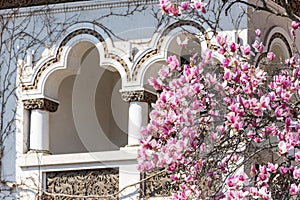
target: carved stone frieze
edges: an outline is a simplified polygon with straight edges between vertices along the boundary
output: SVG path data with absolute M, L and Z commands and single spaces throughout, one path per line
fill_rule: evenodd
M 143 188 L 142 193 L 140 196 L 144 198 L 157 197 L 164 197 L 171 196 L 172 193 L 176 193 L 179 189 L 179 185 L 171 185 L 172 179 L 171 181 L 170 175 L 166 172 L 161 173 L 157 175 L 154 174 L 158 172 L 159 171 L 156 171 L 152 172 L 147 172 L 143 174 L 144 177 L 142 178 L 148 178 L 146 177 L 152 176 L 151 178 L 147 179 L 148 180 L 144 182 L 141 188 Z
M 150 104 L 153 103 L 155 103 L 157 99 L 157 96 L 154 94 L 147 91 L 141 90 L 137 91 L 126 91 L 122 92 L 122 99 L 127 102 L 146 102 Z
M 112 195 L 119 191 L 119 170 L 116 168 L 107 168 L 105 169 L 97 169 L 87 170 L 69 171 L 49 172 L 45 174 L 46 183 L 45 181 L 46 186 L 45 187 L 47 192 L 55 194 L 64 194 L 77 196 L 99 196 Z M 95 198 L 66 197 L 60 196 L 56 196 L 55 199 L 97 199 Z M 104 199 L 113 200 L 118 199 L 117 195 L 113 197 L 102 198 Z M 48 199 L 47 195 L 45 195 L 43 199 Z M 49 199 L 54 199 L 51 197 Z
M 55 112 L 58 108 L 58 103 L 45 98 L 38 98 L 36 99 L 32 99 L 24 100 L 23 103 L 25 109 L 29 110 L 36 109 L 45 110 L 51 112 Z

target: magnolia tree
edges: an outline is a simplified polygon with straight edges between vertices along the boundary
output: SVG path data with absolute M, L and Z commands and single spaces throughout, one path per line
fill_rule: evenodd
M 147 171 L 164 170 L 170 175 L 171 185 L 177 188 L 177 192 L 173 194 L 173 199 L 294 199 L 300 198 L 300 119 L 299 111 L 300 107 L 299 95 L 300 59 L 297 53 L 283 64 L 281 72 L 269 74 L 259 65 L 252 64 L 251 52 L 258 54 L 264 52 L 264 47 L 260 40 L 260 31 L 256 30 L 256 41 L 251 46 L 247 44 L 242 45 L 228 40 L 226 36 L 219 36 L 215 38 L 218 47 L 214 50 L 208 52 L 199 60 L 197 54 L 191 57 L 190 64 L 181 65 L 176 56 L 171 56 L 167 59 L 167 63 L 158 73 L 158 78 L 150 78 L 150 82 L 158 94 L 158 101 L 152 105 L 153 109 L 150 114 L 150 123 L 142 129 L 141 148 L 138 153 L 139 171 Z M 162 11 L 168 14 L 177 15 L 185 10 L 196 9 L 206 14 L 205 5 L 200 1 L 195 0 L 191 3 L 184 2 L 179 6 L 166 0 L 160 2 Z M 213 51 L 223 54 L 224 58 L 220 65 L 213 65 L 211 59 Z M 295 39 L 295 30 L 299 27 L 299 22 L 292 22 L 291 34 Z M 270 51 L 265 58 L 270 64 L 276 56 Z

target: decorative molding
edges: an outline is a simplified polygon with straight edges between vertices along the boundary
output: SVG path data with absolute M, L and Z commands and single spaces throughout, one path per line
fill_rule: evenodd
M 58 108 L 58 106 L 59 104 L 55 102 L 45 98 L 39 98 L 37 99 L 33 99 L 23 100 L 23 104 L 25 109 L 30 110 L 36 109 L 45 110 L 51 112 L 55 112 Z
M 157 96 L 152 93 L 142 90 L 138 90 L 140 91 L 126 91 L 122 92 L 122 99 L 127 102 L 147 102 L 148 104 L 155 103 L 157 99 Z
M 42 7 L 41 9 L 34 11 L 31 10 L 27 11 L 23 11 L 18 13 L 19 16 L 23 16 L 30 13 L 34 12 L 34 14 L 43 14 L 45 10 L 46 10 L 51 13 L 74 12 L 86 10 L 91 10 L 107 8 L 122 7 L 129 6 L 127 5 L 134 6 L 144 5 L 151 4 L 157 4 L 160 2 L 157 0 L 124 0 L 122 1 L 108 2 L 110 1 L 95 3 L 96 4 L 87 3 L 79 5 L 80 4 L 74 5 L 70 5 L 59 8 L 53 8 L 53 6 L 50 10 L 49 7 L 43 9 Z M 2 0 L 0 3 L 0 10 L 3 9 L 21 8 L 25 7 L 38 6 L 44 6 L 56 4 L 69 3 L 74 3 L 83 1 L 87 1 L 85 0 L 14 0 L 16 1 L 8 0 Z
M 74 37 L 78 35 L 85 34 L 91 35 L 95 37 L 102 43 L 104 50 L 105 54 L 104 57 L 113 59 L 120 63 L 123 67 L 127 75 L 127 79 L 130 79 L 130 74 L 129 69 L 126 63 L 123 59 L 116 55 L 108 53 L 108 48 L 102 36 L 97 32 L 91 29 L 79 29 L 69 34 L 62 42 L 56 53 L 56 57 L 48 61 L 40 68 L 39 68 L 37 73 L 34 79 L 33 84 L 29 85 L 22 85 L 22 89 L 25 90 L 32 90 L 37 89 L 38 83 L 41 76 L 44 71 L 53 64 L 58 62 L 61 60 L 62 52 L 65 46 L 68 42 L 70 40 Z
M 158 41 L 156 45 L 156 49 L 149 52 L 142 57 L 137 63 L 134 69 L 133 73 L 132 80 L 137 80 L 137 76 L 142 65 L 150 58 L 156 55 L 160 54 L 162 44 L 166 36 L 173 30 L 179 27 L 187 26 L 191 26 L 196 28 L 197 29 L 203 34 L 208 47 L 209 48 L 213 47 L 211 46 L 209 41 L 209 37 L 206 33 L 206 31 L 202 26 L 197 23 L 193 21 L 185 20 L 181 20 L 179 21 L 174 23 L 165 29 Z
M 117 55 L 113 54 L 108 54 L 108 55 L 107 57 L 112 59 L 120 63 L 125 71 L 127 76 L 127 80 L 128 80 L 132 79 L 130 77 L 130 72 L 128 67 L 126 63 L 122 58 Z
M 138 62 L 136 65 L 134 70 L 132 79 L 135 80 L 137 79 L 137 77 L 139 70 L 145 61 L 149 59 L 149 58 L 154 56 L 158 54 L 159 54 L 159 50 L 158 49 L 154 49 L 156 50 L 153 50 L 144 55 Z
M 41 1 L 39 0 L 21 0 L 26 2 L 24 3 L 14 3 L 16 2 L 11 3 L 3 2 L 3 5 L 0 4 L 0 9 L 14 9 L 14 10 L 22 8 L 22 10 L 18 10 L 14 14 L 15 17 L 23 17 L 31 15 L 44 15 L 46 11 L 48 14 L 54 13 L 52 14 L 71 12 L 79 12 L 91 10 L 106 9 L 133 6 L 140 6 L 157 4 L 160 2 L 157 0 L 126 0 L 116 1 L 110 2 L 112 1 L 94 2 L 89 3 L 79 4 L 79 2 L 87 0 L 68 0 L 70 1 L 64 0 L 41 0 L 42 3 L 38 3 Z M 42 6 L 38 9 L 34 9 L 30 8 L 32 6 Z M 5 17 L 10 16 L 10 14 L 4 13 L 3 16 Z M 37 3 L 30 3 L 30 1 L 34 1 Z M 72 3 L 67 5 L 62 3 Z M 50 7 L 49 4 L 56 5 Z M 45 3 L 49 1 L 53 3 Z M 26 7 L 30 7 L 28 8 L 26 10 Z M 53 2 L 57 1 L 57 3 Z
M 292 51 L 290 47 L 289 43 L 283 34 L 282 34 L 278 32 L 277 32 L 273 34 L 270 39 L 268 46 L 268 51 L 270 51 L 271 45 L 274 40 L 278 38 L 279 39 L 283 41 L 285 45 L 288 50 L 289 56 L 292 57 Z
M 13 1 L 9 0 L 2 0 L 0 3 L 0 9 L 17 8 L 23 7 L 36 6 L 45 5 L 54 4 L 67 3 L 72 2 L 83 1 L 85 0 L 17 0 Z
M 119 168 L 107 168 L 105 169 L 96 169 L 88 170 L 70 171 L 48 172 L 45 175 L 46 191 L 50 193 L 66 194 L 71 195 L 90 196 L 94 195 L 100 196 L 111 195 L 119 191 Z M 49 199 L 47 198 L 53 199 L 49 196 L 45 195 L 43 199 Z M 118 199 L 118 196 L 108 198 L 104 199 Z M 66 199 L 66 197 L 55 197 L 55 199 Z M 84 197 L 79 199 L 85 199 Z

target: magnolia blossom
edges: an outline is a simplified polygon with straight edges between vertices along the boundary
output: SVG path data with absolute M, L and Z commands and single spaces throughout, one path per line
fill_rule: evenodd
M 181 9 L 184 10 L 189 10 L 189 3 L 187 2 L 182 2 L 181 5 Z
M 264 45 L 260 42 L 260 43 L 256 40 L 252 46 L 255 50 L 256 52 L 261 53 L 262 53 L 264 49 Z
M 298 29 L 298 28 L 300 24 L 300 22 L 294 21 L 291 23 L 291 27 L 294 29 Z
M 151 172 L 163 169 L 169 174 L 170 179 L 168 183 L 178 189 L 172 196 L 173 200 L 190 199 L 263 199 L 298 198 L 300 189 L 300 169 L 298 165 L 300 161 L 300 119 L 299 108 L 300 102 L 298 97 L 300 73 L 300 61 L 297 54 L 288 59 L 280 71 L 269 74 L 250 57 L 251 47 L 248 43 L 242 45 L 227 40 L 227 36 L 218 36 L 214 40 L 218 47 L 203 54 L 202 59 L 198 60 L 196 54 L 191 54 L 191 64 L 186 64 L 182 66 L 176 56 L 167 57 L 167 63 L 159 72 L 158 78 L 150 78 L 149 82 L 158 93 L 156 102 L 152 104 L 149 124 L 141 130 L 140 148 L 138 152 L 138 170 Z M 160 7 L 167 14 L 175 16 L 177 12 L 186 11 L 191 7 L 205 13 L 204 3 L 199 0 L 192 1 L 189 5 L 184 1 L 179 7 L 167 0 L 160 0 Z M 257 37 L 252 46 L 257 54 L 264 52 L 264 45 L 260 40 L 261 30 L 255 32 Z M 220 65 L 216 65 L 210 60 L 215 53 L 220 53 L 223 57 Z M 267 51 L 267 58 L 271 61 L 275 59 L 275 54 Z M 291 26 L 293 30 L 298 29 L 299 23 L 294 21 Z
M 267 58 L 271 61 L 273 61 L 275 58 L 275 54 L 273 52 L 269 52 L 268 54 L 267 52 Z
M 192 7 L 200 11 L 205 14 L 206 13 L 206 9 L 205 8 L 206 4 L 201 1 L 203 0 L 191 0 L 192 4 Z
M 293 183 L 290 188 L 290 194 L 293 195 L 297 195 L 299 191 L 299 189 L 297 185 Z
M 255 32 L 257 37 L 260 37 L 261 35 L 261 30 L 260 29 L 256 29 L 256 31 Z

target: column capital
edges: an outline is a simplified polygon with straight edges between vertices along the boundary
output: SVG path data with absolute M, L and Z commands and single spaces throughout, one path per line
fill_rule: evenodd
M 44 98 L 39 98 L 35 99 L 31 99 L 23 100 L 23 104 L 25 109 L 30 110 L 36 109 L 43 110 L 51 112 L 55 112 L 58 108 L 58 103 L 48 99 Z
M 147 102 L 148 104 L 155 103 L 157 99 L 157 96 L 154 94 L 144 90 L 139 90 L 135 91 L 123 91 L 122 94 L 122 99 L 127 102 Z

